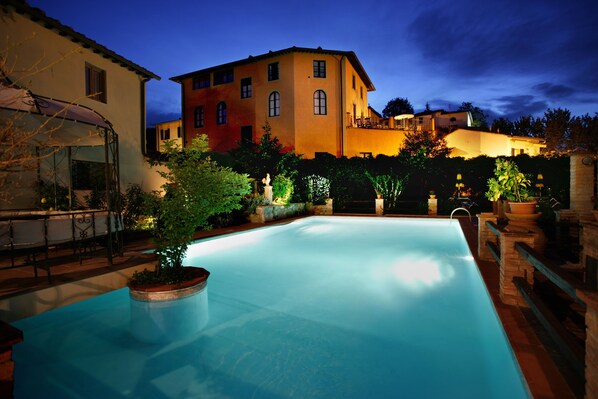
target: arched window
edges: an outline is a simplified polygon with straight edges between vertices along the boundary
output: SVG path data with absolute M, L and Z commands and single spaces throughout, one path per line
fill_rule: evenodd
M 226 124 L 227 120 L 227 107 L 225 102 L 219 102 L 217 106 L 217 124 L 219 125 Z
M 203 106 L 196 106 L 194 112 L 194 127 L 196 128 L 200 128 L 204 126 L 204 111 Z
M 280 115 L 280 93 L 275 91 L 270 94 L 269 99 L 269 116 L 271 117 Z
M 326 98 L 326 94 L 323 90 L 318 90 L 314 92 L 314 114 L 317 115 L 326 115 L 327 113 Z

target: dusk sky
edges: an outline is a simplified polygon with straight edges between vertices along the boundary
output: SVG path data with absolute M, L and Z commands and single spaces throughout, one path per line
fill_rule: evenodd
M 277 2 L 260 0 L 219 2 L 173 0 L 169 2 L 153 0 L 28 0 L 29 4 L 42 9 L 46 14 L 162 77 L 161 81 L 150 80 L 147 93 L 148 124 L 178 118 L 181 112 L 180 85 L 169 80 L 170 77 L 293 46 L 354 51 L 377 89 L 369 94 L 369 103 L 380 113 L 390 99 L 397 97 L 407 98 L 418 113 L 428 102 L 432 109 L 456 110 L 462 102 L 470 102 L 489 113 L 489 122 L 500 115 L 514 120 L 523 115 L 541 116 L 549 108 L 567 108 L 575 115 L 598 113 L 598 0 L 512 0 L 490 1 L 468 0 L 443 0 L 424 2 L 415 0 L 345 1 L 290 0 Z

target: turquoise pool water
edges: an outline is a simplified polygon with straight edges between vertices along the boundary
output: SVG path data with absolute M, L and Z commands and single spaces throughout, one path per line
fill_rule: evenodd
M 25 333 L 25 341 L 15 346 L 16 376 L 15 398 L 469 398 L 528 398 L 529 393 L 458 223 L 446 220 L 381 218 L 315 217 L 194 243 L 185 264 L 206 267 L 211 273 L 209 281 L 209 323 L 199 335 L 167 344 L 147 344 L 132 338 L 129 326 L 130 309 L 128 291 L 124 289 L 13 323 Z

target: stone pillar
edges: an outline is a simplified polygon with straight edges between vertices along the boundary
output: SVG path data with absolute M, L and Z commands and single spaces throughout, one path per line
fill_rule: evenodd
M 333 199 L 331 198 L 327 198 L 325 204 L 326 205 L 314 205 L 313 210 L 314 208 L 314 214 L 317 215 L 332 215 L 333 213 Z
M 0 322 L 0 398 L 13 398 L 14 378 L 14 362 L 12 359 L 12 346 L 23 341 L 23 335 L 21 331 L 1 321 Z
M 477 215 L 478 219 L 478 256 L 480 260 L 487 261 L 493 261 L 494 259 L 490 251 L 486 246 L 486 242 L 490 241 L 498 245 L 498 236 L 491 231 L 486 225 L 486 221 L 497 222 L 497 216 L 492 213 L 482 213 Z
M 508 221 L 508 224 L 505 230 L 513 232 L 527 232 L 536 234 L 534 248 L 538 252 L 542 253 L 546 250 L 547 240 L 543 230 L 537 225 L 537 221 L 541 215 L 541 213 L 529 214 L 522 214 L 506 213 Z
M 265 186 L 264 189 L 264 196 L 267 201 L 268 204 L 272 204 L 273 198 L 272 190 L 272 186 Z
M 437 212 L 438 206 L 437 201 L 439 201 L 435 198 L 429 198 L 428 201 L 428 215 L 433 216 L 435 216 L 439 213 Z
M 384 199 L 382 198 L 379 198 L 375 199 L 375 211 L 377 216 L 382 216 L 384 212 Z
M 254 213 L 249 215 L 249 219 L 251 223 L 266 223 L 265 206 L 258 206 L 255 211 Z
M 592 155 L 588 154 L 573 154 L 570 158 L 570 209 L 576 212 L 580 219 L 593 219 L 592 211 L 594 207 L 592 199 L 594 195 L 594 160 Z
M 578 290 L 577 294 L 586 304 L 585 322 L 586 326 L 585 363 L 585 378 L 586 382 L 585 391 L 585 399 L 598 399 L 598 293 L 594 292 L 583 292 Z
M 515 248 L 515 242 L 524 242 L 533 248 L 535 240 L 535 233 L 512 232 L 502 231 L 500 235 L 500 285 L 499 294 L 503 303 L 510 305 L 516 305 L 522 307 L 528 307 L 527 303 L 521 295 L 512 281 L 513 277 L 522 277 L 526 279 L 529 285 L 533 285 L 533 274 L 534 268 L 527 260 L 523 258 Z

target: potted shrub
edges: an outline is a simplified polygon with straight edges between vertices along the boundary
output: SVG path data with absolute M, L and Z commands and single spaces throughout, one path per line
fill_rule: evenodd
M 142 304 L 133 305 L 134 301 L 146 302 L 157 301 L 167 301 L 192 295 L 205 288 L 209 272 L 201 267 L 183 267 L 182 263 L 194 234 L 198 228 L 208 228 L 208 220 L 211 216 L 241 208 L 241 199 L 251 191 L 247 175 L 239 174 L 226 167 L 221 167 L 207 156 L 207 137 L 203 135 L 193 139 L 192 144 L 180 150 L 173 141 L 165 142 L 163 159 L 154 163 L 162 168 L 157 173 L 166 181 L 162 186 L 163 192 L 154 194 L 147 198 L 148 210 L 153 219 L 152 233 L 156 246 L 155 252 L 158 257 L 158 262 L 154 270 L 145 270 L 134 274 L 129 282 L 130 295 L 132 299 L 132 322 L 143 317 L 151 310 Z M 142 309 L 134 317 L 133 310 L 134 305 L 136 310 Z
M 502 198 L 507 200 L 512 214 L 524 214 L 535 213 L 537 202 L 531 193 L 531 180 L 524 174 L 519 169 L 515 162 L 505 159 L 497 158 L 495 165 L 494 178 L 488 179 L 488 190 L 485 194 L 488 199 L 492 201 L 497 201 Z

